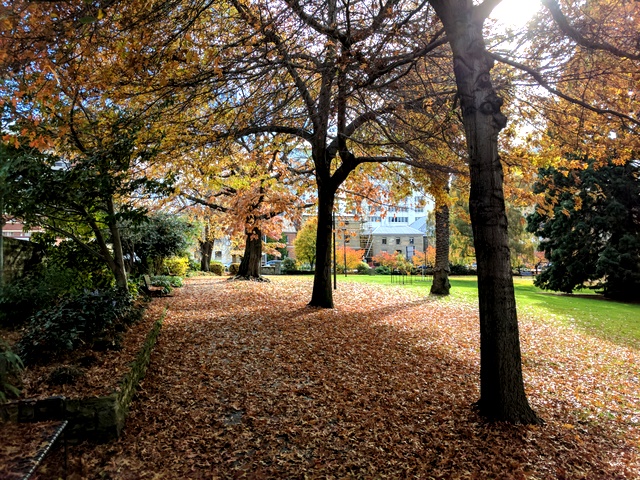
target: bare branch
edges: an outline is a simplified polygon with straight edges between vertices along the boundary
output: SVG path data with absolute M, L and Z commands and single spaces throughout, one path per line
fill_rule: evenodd
M 193 196 L 189 194 L 182 194 L 182 198 L 183 197 L 193 202 L 207 207 L 213 210 L 225 213 L 229 209 L 220 205 L 212 203 L 200 198 Z
M 549 10 L 555 22 L 562 32 L 571 38 L 579 44 L 590 49 L 607 51 L 613 55 L 622 58 L 627 58 L 633 60 L 640 60 L 640 55 L 624 51 L 608 43 L 588 39 L 578 30 L 572 26 L 567 18 L 562 12 L 558 3 L 556 0 L 542 0 L 543 5 Z
M 296 136 L 308 142 L 312 140 L 312 133 L 304 129 L 300 128 L 277 125 L 267 125 L 263 126 L 249 127 L 221 136 L 221 138 L 232 136 L 238 138 L 254 134 L 267 133 L 272 133 L 276 134 L 281 133 Z
M 473 17 L 474 21 L 481 25 L 491 14 L 494 8 L 501 3 L 502 0 L 485 0 L 480 4 L 476 5 L 474 8 Z
M 491 57 L 500 62 L 504 63 L 520 70 L 524 71 L 533 77 L 537 83 L 551 93 L 567 101 L 599 114 L 610 115 L 630 122 L 636 125 L 640 125 L 640 120 L 637 119 L 623 113 L 613 110 L 595 107 L 583 101 L 573 97 L 553 87 L 547 82 L 539 71 L 518 62 L 506 58 L 494 53 L 488 53 Z

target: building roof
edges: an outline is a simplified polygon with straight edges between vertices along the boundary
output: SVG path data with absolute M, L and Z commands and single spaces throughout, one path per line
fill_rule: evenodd
M 407 235 L 422 236 L 423 232 L 409 226 L 401 225 L 395 226 L 385 225 L 377 227 L 373 230 L 372 235 Z
M 415 229 L 418 230 L 424 234 L 426 231 L 426 216 L 425 216 L 417 218 L 412 224 L 411 222 L 410 227 Z

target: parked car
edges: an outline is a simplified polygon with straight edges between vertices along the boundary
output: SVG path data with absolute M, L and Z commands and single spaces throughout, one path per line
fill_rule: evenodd
M 277 260 L 271 260 L 266 262 L 265 266 L 272 266 L 274 267 L 280 265 L 282 262 L 282 260 Z

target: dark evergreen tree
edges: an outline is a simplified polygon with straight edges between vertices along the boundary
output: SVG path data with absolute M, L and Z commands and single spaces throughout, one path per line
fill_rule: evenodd
M 185 255 L 188 249 L 196 237 L 197 225 L 193 224 L 188 218 L 169 213 L 156 213 L 146 217 L 144 222 L 122 228 L 122 240 L 126 251 L 132 259 L 139 258 L 142 266 L 142 271 L 146 272 L 150 268 L 155 274 L 162 274 L 162 262 L 169 257 L 179 255 Z
M 624 300 L 637 298 L 640 287 L 640 164 L 637 160 L 624 165 L 617 165 L 612 162 L 603 167 L 597 167 L 592 163 L 585 170 L 559 171 L 551 168 L 540 171 L 540 179 L 534 187 L 536 193 L 545 193 L 545 202 L 553 208 L 545 209 L 538 205 L 535 213 L 528 217 L 528 230 L 542 238 L 540 248 L 550 262 L 550 267 L 537 277 L 536 285 L 542 288 L 570 293 L 576 289 L 586 287 L 598 289 L 609 298 Z
M 128 287 L 121 233 L 122 223 L 136 224 L 144 218 L 146 210 L 138 206 L 134 198 L 144 195 L 157 195 L 167 191 L 166 185 L 150 180 L 143 175 L 143 171 L 134 167 L 147 164 L 155 155 L 155 150 L 137 145 L 138 137 L 144 126 L 122 112 L 114 111 L 112 123 L 100 133 L 100 140 L 96 145 L 77 147 L 73 155 L 68 158 L 43 153 L 31 147 L 16 148 L 6 144 L 0 145 L 0 164 L 10 166 L 3 175 L 3 191 L 10 193 L 4 197 L 4 209 L 6 213 L 22 219 L 27 226 L 38 226 L 63 238 L 76 242 L 89 255 L 99 259 L 112 271 L 117 287 L 124 289 Z

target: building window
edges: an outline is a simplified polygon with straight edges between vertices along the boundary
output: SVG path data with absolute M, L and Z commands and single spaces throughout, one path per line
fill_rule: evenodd
M 396 245 L 400 245 L 401 243 L 401 239 L 400 237 L 396 237 L 395 241 Z
M 414 243 L 414 237 L 410 237 L 409 239 L 409 243 L 410 245 L 414 245 L 415 241 Z
M 381 240 L 382 245 L 387 245 L 387 238 L 385 237 L 384 236 Z
M 415 210 L 416 213 L 423 213 L 424 211 L 424 207 L 417 207 Z
M 390 223 L 408 223 L 408 217 L 393 217 L 389 218 L 389 220 Z
M 222 258 L 222 251 L 216 251 L 214 255 L 214 258 L 217 260 L 221 260 Z

